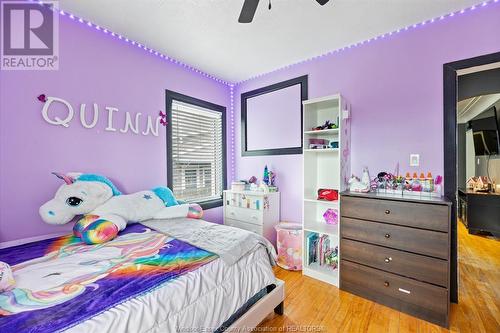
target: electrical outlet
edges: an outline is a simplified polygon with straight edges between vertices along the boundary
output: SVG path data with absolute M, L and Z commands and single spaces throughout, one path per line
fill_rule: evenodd
M 414 167 L 418 167 L 419 165 L 419 161 L 420 157 L 419 154 L 410 154 L 410 166 Z

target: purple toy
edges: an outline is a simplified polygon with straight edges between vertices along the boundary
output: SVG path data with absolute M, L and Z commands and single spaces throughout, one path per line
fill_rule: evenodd
M 324 218 L 326 223 L 332 225 L 336 225 L 338 222 L 338 214 L 336 210 L 330 208 L 328 209 L 327 209 L 323 215 L 323 219 Z

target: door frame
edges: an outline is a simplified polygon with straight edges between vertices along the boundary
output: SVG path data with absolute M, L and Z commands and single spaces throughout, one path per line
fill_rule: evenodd
M 458 262 L 457 215 L 457 115 L 458 71 L 463 69 L 500 62 L 500 52 L 498 52 L 462 60 L 443 64 L 443 92 L 444 106 L 443 110 L 444 138 L 444 194 L 448 199 L 452 201 L 451 220 L 450 281 L 450 300 L 458 304 Z

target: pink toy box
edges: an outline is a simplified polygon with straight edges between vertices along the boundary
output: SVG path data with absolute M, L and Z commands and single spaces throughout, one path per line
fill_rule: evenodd
M 282 223 L 284 222 L 278 224 L 275 228 L 277 232 L 277 243 L 278 257 L 277 264 L 281 267 L 288 270 L 302 270 L 302 229 L 300 224 L 294 223 Z

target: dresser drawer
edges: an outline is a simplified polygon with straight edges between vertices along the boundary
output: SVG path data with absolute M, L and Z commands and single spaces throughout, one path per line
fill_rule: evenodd
M 444 326 L 448 326 L 448 293 L 447 289 L 435 286 L 371 268 L 350 262 L 342 259 L 340 270 L 342 283 L 340 288 L 355 294 L 408 313 Z
M 431 231 L 381 223 L 354 219 L 342 217 L 341 232 L 341 237 L 350 239 L 384 246 L 439 258 L 448 260 L 448 234 L 446 233 Z
M 245 222 L 262 226 L 263 224 L 263 212 L 260 210 L 230 206 L 225 206 L 225 218 L 243 221 Z
M 370 199 L 353 197 L 341 196 L 341 208 L 342 216 L 391 223 L 395 224 L 439 231 L 448 232 L 448 206 L 435 204 L 425 204 L 390 200 L 376 199 Z
M 431 283 L 445 287 L 447 286 L 448 276 L 447 272 L 448 268 L 447 261 L 410 253 L 346 239 L 341 239 L 341 257 L 344 259 L 405 276 L 422 281 Z
M 252 232 L 253 232 L 262 236 L 263 234 L 263 227 L 258 225 L 244 222 L 238 220 L 228 219 L 227 218 L 224 220 L 224 224 L 228 226 L 236 227 L 242 229 Z

